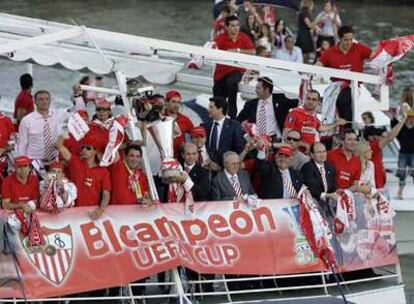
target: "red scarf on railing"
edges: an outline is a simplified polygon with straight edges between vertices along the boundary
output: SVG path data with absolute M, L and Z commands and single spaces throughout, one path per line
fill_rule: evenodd
M 300 222 L 301 228 L 312 250 L 328 267 L 331 266 L 336 265 L 336 262 L 333 249 L 330 244 L 329 240 L 331 236 L 327 221 L 322 217 L 310 193 L 306 192 L 306 187 L 303 187 L 299 192 L 298 197 L 300 205 Z
M 346 228 L 349 228 L 349 221 L 355 220 L 356 218 L 355 202 L 354 198 L 353 193 L 348 190 L 338 189 L 337 193 L 339 196 L 339 201 L 338 199 L 336 214 L 333 221 L 334 227 L 334 231 L 336 235 L 342 234 Z
M 17 218 L 21 225 L 21 229 L 20 232 L 23 236 L 28 237 L 28 243 L 32 249 L 34 247 L 39 247 L 45 244 L 45 243 L 40 227 L 39 221 L 37 215 L 35 211 L 31 212 L 29 215 L 25 215 L 22 211 L 16 209 L 14 212 Z

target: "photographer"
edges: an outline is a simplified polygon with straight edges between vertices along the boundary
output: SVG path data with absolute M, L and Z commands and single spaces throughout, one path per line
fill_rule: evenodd
M 63 210 L 63 208 L 69 208 L 74 206 L 77 195 L 77 189 L 75 185 L 67 179 L 64 175 L 64 167 L 62 163 L 56 161 L 51 164 L 48 172 L 46 176 L 45 180 L 40 182 L 40 190 L 41 194 L 40 203 L 40 209 L 47 212 L 58 212 Z

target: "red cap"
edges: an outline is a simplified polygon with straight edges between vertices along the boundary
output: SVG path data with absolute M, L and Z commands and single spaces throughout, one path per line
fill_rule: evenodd
M 99 148 L 101 145 L 97 139 L 97 137 L 90 134 L 92 132 L 88 132 L 84 138 L 82 138 L 81 143 L 83 145 L 88 145 L 93 147 L 97 150 L 99 150 Z
M 292 148 L 289 146 L 283 146 L 278 149 L 277 154 L 279 154 L 287 156 L 291 156 L 293 151 L 292 152 Z
M 194 137 L 206 137 L 206 130 L 204 129 L 205 128 L 200 126 L 198 127 L 193 128 L 192 133 L 191 131 L 191 136 Z
M 15 158 L 14 159 L 14 165 L 17 167 L 21 166 L 25 166 L 30 165 L 31 161 L 29 157 L 25 156 L 19 156 Z
M 103 98 L 99 99 L 97 99 L 96 102 L 96 107 L 99 108 L 111 108 L 111 103 L 107 100 Z
M 181 95 L 178 91 L 174 90 L 171 90 L 167 92 L 166 95 L 166 100 L 168 101 L 174 97 L 179 97 L 181 101 L 182 97 Z
M 62 163 L 58 161 L 55 161 L 51 163 L 49 167 L 49 169 L 55 169 L 53 168 L 64 170 L 64 167 Z
M 82 109 L 80 109 L 75 112 L 78 113 L 81 117 L 82 118 L 90 119 L 89 118 L 89 116 L 86 110 Z

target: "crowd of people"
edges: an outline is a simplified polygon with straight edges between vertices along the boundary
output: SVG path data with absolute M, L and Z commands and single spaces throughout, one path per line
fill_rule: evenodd
M 243 77 L 244 69 L 217 64 L 214 76 L 213 96 L 208 105 L 209 118 L 197 127 L 190 118 L 179 112 L 183 100 L 181 92 L 174 90 L 152 96 L 159 109 L 160 118 L 169 117 L 174 118 L 174 155 L 181 167 L 180 174 L 166 181 L 157 178 L 159 172 L 150 172 L 148 168 L 143 168 L 142 155 L 143 142 L 131 141 L 125 135 L 114 160 L 104 166 L 102 162 L 116 121 L 113 115 L 114 105 L 104 98 L 80 90 L 78 84 L 73 87 L 72 109 L 52 110 L 53 96 L 46 90 L 32 92 L 33 80 L 29 73 L 20 77 L 21 91 L 16 99 L 13 116 L 0 115 L 0 152 L 2 208 L 28 214 L 37 208 L 49 212 L 71 207 L 93 206 L 90 216 L 93 220 L 102 217 L 108 205 L 131 204 L 154 205 L 154 201 L 149 189 L 148 174 L 154 175 L 160 200 L 164 203 L 184 202 L 190 192 L 195 201 L 246 200 L 246 195 L 256 195 L 261 199 L 295 199 L 303 185 L 307 187 L 325 218 L 331 221 L 338 197 L 337 190 L 343 188 L 370 198 L 386 191 L 386 175 L 382 160 L 382 150 L 396 137 L 400 142 L 399 172 L 400 184 L 398 197 L 402 199 L 408 168 L 411 175 L 414 167 L 414 147 L 412 142 L 414 126 L 413 89 L 404 90 L 400 110 L 392 115 L 391 130 L 385 133 L 376 127 L 372 113 L 366 112 L 361 116 L 366 125 L 360 134 L 348 125 L 353 119 L 350 88 L 345 85 L 336 102 L 339 118 L 330 124 L 322 124 L 315 114 L 321 103 L 321 94 L 315 90 L 309 90 L 304 97 L 303 104 L 280 93 L 273 93 L 273 81 L 266 77 L 257 78 L 256 98 L 248 101 L 241 110 L 237 109 L 237 86 Z M 326 49 L 317 59 L 316 64 L 335 68 L 363 72 L 363 60 L 371 58 L 372 50 L 365 45 L 353 42 L 353 27 L 343 26 L 332 1 L 326 1 L 324 9 L 313 21 L 310 14 L 313 5 L 311 0 L 302 0 L 299 18 L 299 32 L 296 39 L 287 31 L 284 20 L 277 21 L 274 26 L 263 22 L 251 1 L 244 0 L 244 7 L 235 7 L 233 3 L 223 9 L 215 26 L 217 47 L 231 52 L 255 54 L 257 49 L 284 60 L 309 62 L 309 54 L 315 50 L 312 34 L 317 34 L 317 46 Z M 89 130 L 80 140 L 74 134 L 63 132 L 68 120 L 75 115 L 83 120 Z M 321 132 L 333 131 L 334 135 L 327 139 L 321 137 Z M 94 114 L 85 110 L 92 105 Z M 345 83 L 342 79 L 331 79 Z

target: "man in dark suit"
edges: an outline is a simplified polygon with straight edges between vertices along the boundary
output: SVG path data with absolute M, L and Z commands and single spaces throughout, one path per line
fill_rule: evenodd
M 228 102 L 222 97 L 211 97 L 209 105 L 209 115 L 211 120 L 206 123 L 204 127 L 205 127 L 207 134 L 207 142 L 206 144 L 208 153 L 212 163 L 209 167 L 215 171 L 218 171 L 222 166 L 223 154 L 228 151 L 233 151 L 240 154 L 244 147 L 243 133 L 240 124 L 237 120 L 226 118 L 228 107 Z
M 242 196 L 248 194 L 255 194 L 252 186 L 250 180 L 248 173 L 245 171 L 240 170 L 240 160 L 238 154 L 232 151 L 229 151 L 224 153 L 223 157 L 224 169 L 223 171 L 218 172 L 212 181 L 211 192 L 211 198 L 213 201 L 226 200 L 242 200 Z
M 199 156 L 197 146 L 192 143 L 186 143 L 182 148 L 183 168 L 191 182 L 192 185 L 191 190 L 194 200 L 195 201 L 207 201 L 209 197 L 210 187 L 209 174 L 208 170 L 205 169 L 199 164 L 197 162 Z
M 183 167 L 185 172 L 187 173 L 188 179 L 187 183 L 190 182 L 191 184 L 191 191 L 195 202 L 196 201 L 207 201 L 209 197 L 210 189 L 210 175 L 208 170 L 204 168 L 197 162 L 199 157 L 198 149 L 196 145 L 192 143 L 187 143 L 182 146 L 181 153 L 183 161 Z M 201 279 L 206 280 L 210 280 L 214 279 L 214 275 L 208 274 L 200 274 L 190 269 L 186 268 L 186 272 L 188 280 L 192 281 L 196 281 Z M 201 285 L 202 291 L 206 292 L 210 292 L 214 291 L 212 283 L 206 283 Z M 195 285 L 189 286 L 194 292 L 200 292 L 200 284 L 193 284 Z
M 275 162 L 261 159 L 257 159 L 255 166 L 257 174 L 262 177 L 262 182 L 259 194 L 259 198 L 266 199 L 274 198 L 279 199 L 286 198 L 284 199 L 296 198 L 299 191 L 303 184 L 301 176 L 297 171 L 290 167 L 292 159 L 292 148 L 289 146 L 282 146 L 277 150 L 275 157 Z
M 304 183 L 308 188 L 312 195 L 319 203 L 321 213 L 326 217 L 333 216 L 330 206 L 328 204 L 330 200 L 336 200 L 339 198 L 335 192 L 336 191 L 335 178 L 335 168 L 333 165 L 326 161 L 327 157 L 327 153 L 325 145 L 319 142 L 315 142 L 310 148 L 311 160 L 304 165 L 301 171 Z
M 271 79 L 267 77 L 262 77 L 257 80 L 256 91 L 257 98 L 247 101 L 241 111 L 237 116 L 237 120 L 241 122 L 246 121 L 257 124 L 259 134 L 265 134 L 281 139 L 283 131 L 283 126 L 290 109 L 298 106 L 298 99 L 289 99 L 283 94 L 272 94 L 273 88 L 273 83 Z

